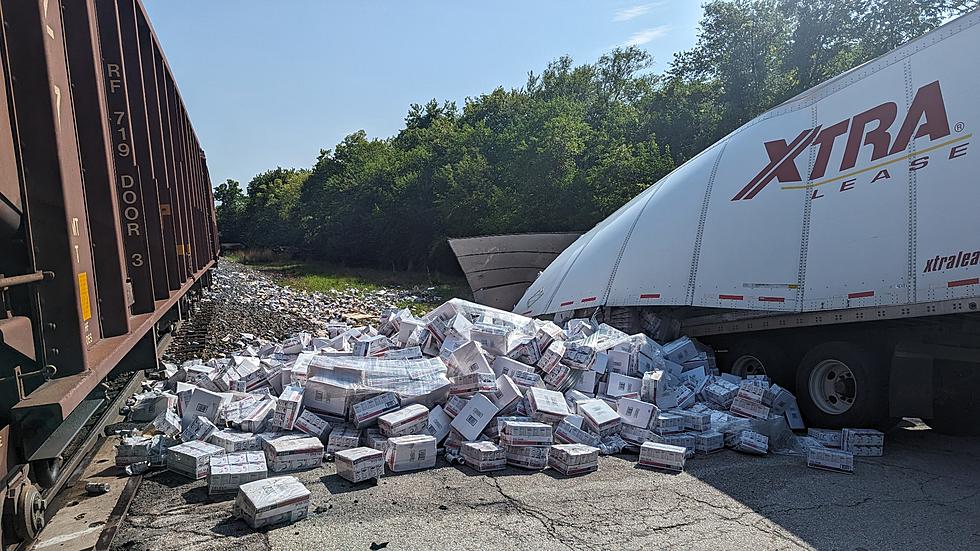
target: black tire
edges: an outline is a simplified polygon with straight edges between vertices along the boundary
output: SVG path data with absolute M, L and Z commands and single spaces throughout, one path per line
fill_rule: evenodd
M 792 374 L 795 364 L 781 344 L 775 340 L 751 339 L 741 340 L 730 347 L 724 358 L 723 367 L 724 371 L 743 377 L 749 374 L 764 374 L 781 386 L 794 385 Z M 757 363 L 762 367 L 763 373 L 747 373 L 745 368 L 747 363 L 751 365 Z M 753 358 L 756 361 L 744 361 Z
M 941 433 L 956 436 L 980 436 L 980 397 L 975 390 L 980 378 L 977 373 L 976 364 L 936 361 L 936 388 L 933 406 L 934 417 L 925 421 L 934 430 Z
M 834 341 L 817 345 L 806 354 L 801 362 L 796 374 L 797 397 L 801 411 L 808 425 L 817 427 L 838 428 L 857 428 L 870 427 L 887 429 L 895 424 L 888 416 L 888 372 L 885 359 L 874 351 L 852 343 Z M 831 413 L 817 405 L 817 400 L 810 393 L 810 377 L 826 360 L 836 360 L 846 365 L 850 372 L 848 379 L 854 387 L 846 387 L 842 394 L 852 395 L 847 410 L 837 413 Z M 831 400 L 824 399 L 826 404 Z

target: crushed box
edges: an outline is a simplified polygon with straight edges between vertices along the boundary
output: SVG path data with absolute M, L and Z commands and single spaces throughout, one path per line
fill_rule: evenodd
M 182 442 L 188 442 L 196 440 L 205 441 L 217 430 L 217 426 L 206 417 L 202 416 L 196 416 L 192 422 L 188 424 L 186 428 L 180 434 Z
M 116 447 L 116 466 L 123 466 L 148 460 L 152 443 L 152 437 L 139 435 L 141 436 L 135 436 L 123 437 L 120 442 Z

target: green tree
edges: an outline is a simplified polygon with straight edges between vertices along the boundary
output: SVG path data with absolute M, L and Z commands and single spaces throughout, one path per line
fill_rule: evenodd
M 388 139 L 369 139 L 364 131 L 353 132 L 332 149 L 322 150 L 311 171 L 279 168 L 257 175 L 249 184 L 245 196 L 236 182 L 227 182 L 216 190 L 223 239 L 235 234 L 252 246 L 301 245 L 318 257 L 336 262 L 403 269 L 454 267 L 445 238 L 501 233 L 587 230 L 685 161 L 742 124 L 779 103 L 941 24 L 946 19 L 976 5 L 976 0 L 713 0 L 706 3 L 695 47 L 675 55 L 666 73 L 653 73 L 651 55 L 635 47 L 614 49 L 593 63 L 577 64 L 567 55 L 552 61 L 540 73 L 530 72 L 523 88 L 499 88 L 466 99 L 462 107 L 434 99 L 409 106 L 402 130 Z
M 214 197 L 217 204 L 216 210 L 218 228 L 222 242 L 239 242 L 243 240 L 244 215 L 247 203 L 247 198 L 238 181 L 228 179 L 223 183 L 218 185 L 214 192 Z
M 248 198 L 243 215 L 247 222 L 243 232 L 249 246 L 275 246 L 294 245 L 299 241 L 300 233 L 291 220 L 292 212 L 297 203 L 303 182 L 310 176 L 307 170 L 285 169 L 280 167 L 257 175 L 249 183 L 247 188 Z

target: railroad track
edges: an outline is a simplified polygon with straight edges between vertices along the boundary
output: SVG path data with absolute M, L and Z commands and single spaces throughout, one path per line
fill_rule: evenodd
M 110 435 L 106 435 L 106 429 L 118 425 L 125 427 L 126 416 L 120 413 L 129 398 L 140 390 L 146 371 L 141 370 L 108 377 L 101 385 L 106 394 L 106 401 L 82 429 L 66 450 L 66 456 L 54 485 L 42 492 L 42 497 L 50 506 L 44 511 L 45 521 L 50 520 L 64 504 L 59 498 L 63 490 L 76 484 L 90 463 L 95 453 Z M 158 341 L 158 361 L 166 358 L 170 361 L 181 362 L 199 356 L 211 348 L 208 340 L 209 328 L 217 310 L 213 302 L 200 302 L 193 305 L 188 319 L 176 322 Z M 137 491 L 142 477 L 138 475 L 130 478 L 101 534 L 96 549 L 108 549 L 120 522 L 124 519 L 130 503 Z M 38 540 L 34 539 L 5 546 L 6 551 L 26 551 L 32 548 Z

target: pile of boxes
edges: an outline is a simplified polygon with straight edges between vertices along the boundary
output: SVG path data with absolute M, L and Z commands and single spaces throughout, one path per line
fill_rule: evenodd
M 807 466 L 815 468 L 850 473 L 854 473 L 854 457 L 879 457 L 883 455 L 884 443 L 884 433 L 878 430 L 861 428 L 845 428 L 841 430 L 808 429 L 808 437 L 815 443 L 807 448 Z
M 578 318 L 560 326 L 456 299 L 417 319 L 408 310 L 386 311 L 375 328 L 328 323 L 322 336 L 300 333 L 280 343 L 243 336 L 241 347 L 220 358 L 166 367 L 167 378 L 145 389 L 132 409 L 152 420 L 141 433 L 124 438 L 118 447 L 118 465 L 166 463 L 170 470 L 195 480 L 207 477 L 210 492 L 240 490 L 235 510 L 254 526 L 305 517 L 308 499 L 292 477 L 264 478 L 268 475 L 314 468 L 331 456 L 341 477 L 356 483 L 381 477 L 385 470 L 400 472 L 432 468 L 441 452 L 477 471 L 490 472 L 510 466 L 536 470 L 551 468 L 565 475 L 581 475 L 598 469 L 598 455 L 625 452 L 638 453 L 640 465 L 678 473 L 694 454 L 709 454 L 727 448 L 750 454 L 769 453 L 768 427 L 783 422 L 794 430 L 803 428 L 794 395 L 762 377 L 741 378 L 717 372 L 712 351 L 685 336 L 660 345 L 643 334 L 629 335 L 610 326 Z M 806 464 L 846 472 L 853 471 L 853 457 L 881 455 L 884 437 L 874 430 L 814 431 Z

